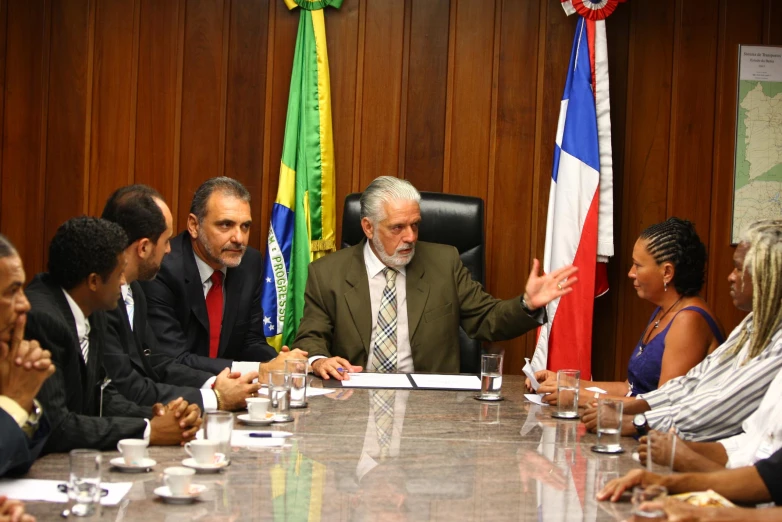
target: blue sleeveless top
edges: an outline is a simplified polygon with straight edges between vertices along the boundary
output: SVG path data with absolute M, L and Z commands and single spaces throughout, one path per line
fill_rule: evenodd
M 665 344 L 665 338 L 672 323 L 680 311 L 689 310 L 698 312 L 707 322 L 714 336 L 721 345 L 724 339 L 714 319 L 702 308 L 692 306 L 684 308 L 677 313 L 664 330 L 650 340 L 643 350 L 641 350 L 645 329 L 630 359 L 628 366 L 628 381 L 631 385 L 631 392 L 632 396 L 649 392 L 657 389 L 661 372 L 661 366 Z M 660 309 L 659 306 L 653 313 L 647 325 L 647 329 Z

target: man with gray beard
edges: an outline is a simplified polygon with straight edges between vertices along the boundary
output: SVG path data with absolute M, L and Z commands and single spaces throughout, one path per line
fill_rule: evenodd
M 216 177 L 206 181 L 195 191 L 187 221 L 187 230 L 171 240 L 171 252 L 164 258 L 157 277 L 149 281 L 140 282 L 147 298 L 149 323 L 157 338 L 160 347 L 179 362 L 216 375 L 226 368 L 243 373 L 258 369 L 258 363 L 276 359 L 274 367 L 279 366 L 285 358 L 307 356 L 299 351 L 288 352 L 286 347 L 278 357 L 276 350 L 267 344 L 262 329 L 263 312 L 260 301 L 262 277 L 262 259 L 259 251 L 247 245 L 252 222 L 249 191 L 240 183 L 229 177 Z M 239 361 L 255 363 L 242 365 Z
M 495 299 L 473 280 L 454 247 L 433 243 L 417 242 L 420 221 L 419 192 L 407 181 L 383 175 L 373 181 L 360 197 L 361 224 L 366 237 L 360 244 L 321 258 L 310 265 L 306 288 L 304 314 L 293 345 L 308 352 L 314 373 L 325 379 L 344 379 L 364 368 L 373 372 L 423 372 L 458 373 L 460 368 L 458 330 L 460 325 L 470 337 L 486 341 L 504 340 L 516 337 L 543 324 L 545 320 L 544 306 L 552 300 L 571 292 L 576 268 L 569 266 L 540 276 L 538 260 L 534 261 L 523 295 L 507 300 Z

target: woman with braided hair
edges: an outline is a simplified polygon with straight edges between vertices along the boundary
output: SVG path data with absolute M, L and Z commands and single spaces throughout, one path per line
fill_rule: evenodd
M 704 299 L 698 295 L 705 281 L 706 249 L 691 222 L 674 217 L 663 222 L 650 226 L 641 233 L 633 248 L 632 265 L 628 274 L 639 297 L 657 305 L 641 335 L 628 364 L 628 380 L 624 382 L 594 382 L 581 380 L 580 403 L 585 404 L 595 399 L 598 394 L 583 392 L 584 388 L 595 386 L 607 391 L 607 395 L 617 397 L 631 397 L 654 390 L 672 378 L 685 374 L 724 341 L 723 331 Z M 541 383 L 538 393 L 549 394 L 542 399 L 552 404 L 556 402 L 556 372 L 541 370 L 535 376 Z

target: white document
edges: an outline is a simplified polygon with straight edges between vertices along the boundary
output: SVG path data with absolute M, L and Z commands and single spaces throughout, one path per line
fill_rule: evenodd
M 529 401 L 535 404 L 543 406 L 548 406 L 548 404 L 544 403 L 540 394 L 524 394 L 525 398 Z
M 264 431 L 252 430 L 233 430 L 231 440 L 231 446 L 242 447 L 279 447 L 285 444 L 285 437 L 262 437 L 258 438 L 254 437 L 250 437 L 250 433 Z
M 481 385 L 480 378 L 474 375 L 458 375 L 436 374 L 412 374 L 411 376 L 418 387 L 423 388 L 427 388 L 451 390 L 481 390 Z
M 406 374 L 382 373 L 361 373 L 350 373 L 350 379 L 341 381 L 342 387 L 351 388 L 356 388 L 405 389 L 414 388 Z
M 534 391 L 537 391 L 540 385 L 534 375 L 534 371 L 530 362 L 529 358 L 525 358 L 526 363 L 523 368 L 523 372 L 530 381 L 530 383 Z
M 25 501 L 43 501 L 63 503 L 70 502 L 66 493 L 61 493 L 58 489 L 58 485 L 67 481 L 61 480 L 17 479 L 4 480 L 0 480 L 0 495 L 13 499 Z M 116 483 L 101 483 L 101 487 L 108 490 L 108 494 L 101 499 L 101 504 L 107 506 L 116 506 L 132 487 L 133 482 L 118 482 Z
M 336 390 L 332 388 L 317 388 L 309 386 L 307 388 L 306 394 L 308 398 L 322 395 L 326 395 L 334 392 Z

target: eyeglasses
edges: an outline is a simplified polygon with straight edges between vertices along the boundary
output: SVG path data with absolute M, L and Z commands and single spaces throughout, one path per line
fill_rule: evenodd
M 63 484 L 58 484 L 57 488 L 59 492 L 68 494 L 69 488 L 68 484 L 62 483 Z M 108 495 L 109 491 L 105 488 L 101 488 L 101 497 L 104 497 Z

